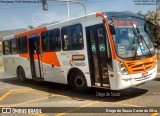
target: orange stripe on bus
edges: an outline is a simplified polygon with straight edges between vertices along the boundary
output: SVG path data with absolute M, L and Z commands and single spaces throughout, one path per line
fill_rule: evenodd
M 55 52 L 46 52 L 46 54 L 45 52 L 43 56 L 40 56 L 40 61 L 42 61 L 42 63 L 51 64 L 52 65 L 53 64 L 55 66 L 60 67 L 60 64 L 57 56 Z M 25 58 L 29 58 L 29 55 L 27 54 L 21 54 L 18 56 Z M 34 59 L 37 60 L 38 60 L 38 55 L 36 54 L 34 54 Z
M 55 66 L 60 67 L 60 64 L 57 56 L 55 52 L 46 52 L 41 58 L 40 56 L 40 60 L 44 63 L 49 64 L 53 64 Z M 47 30 L 47 28 L 45 27 L 41 27 L 43 28 L 39 28 L 24 32 L 20 33 L 21 34 L 17 34 L 16 33 L 15 38 L 24 37 L 22 36 L 27 36 L 27 41 L 28 40 L 28 38 L 30 38 L 31 35 L 36 34 L 40 37 L 39 39 L 41 40 L 41 32 L 43 32 Z M 28 53 L 24 54 L 19 54 L 19 56 L 25 58 L 29 58 L 29 51 L 29 47 L 28 47 L 28 52 Z M 34 54 L 34 59 L 37 60 L 38 60 L 38 58 L 37 54 Z M 40 49 L 42 53 L 42 44 L 40 40 Z M 30 42 L 28 41 L 27 42 L 27 46 L 28 46 L 30 45 L 28 43 Z
M 29 54 L 28 53 L 26 54 L 19 54 L 19 56 L 25 58 L 29 58 Z
M 45 54 L 43 55 L 41 60 L 42 60 L 43 63 L 49 64 L 53 64 L 55 66 L 60 67 L 60 65 L 56 52 L 45 52 L 47 53 L 43 53 Z
M 97 18 L 98 17 L 102 17 L 103 19 L 104 21 L 105 19 L 106 24 L 105 22 L 106 30 L 108 33 L 108 35 L 111 47 L 113 59 L 116 59 L 116 54 L 114 44 L 113 38 L 109 30 L 110 30 L 108 22 L 106 20 L 106 18 L 105 18 L 103 13 L 101 12 L 100 12 L 96 13 Z
M 18 55 L 24 58 L 28 58 L 29 56 L 29 46 L 28 48 L 29 44 L 28 38 L 32 35 L 35 34 L 38 34 L 39 38 L 41 35 L 41 32 L 43 32 L 47 30 L 47 28 L 46 27 L 43 27 L 35 29 L 28 31 L 27 31 L 17 34 L 15 34 L 15 38 L 17 39 L 21 37 L 27 36 L 27 43 L 28 53 L 24 54 L 22 54 Z M 40 47 L 41 51 L 42 50 L 41 45 Z M 41 40 L 40 42 L 40 46 L 41 44 Z M 42 38 L 40 38 L 40 39 L 41 39 Z
M 48 29 L 46 27 L 42 27 L 40 28 L 39 28 L 28 31 L 23 32 L 15 35 L 15 38 L 24 37 L 22 36 L 27 36 L 28 39 L 30 36 L 30 35 L 37 34 L 38 34 L 39 37 L 41 34 L 41 32 L 46 31 Z

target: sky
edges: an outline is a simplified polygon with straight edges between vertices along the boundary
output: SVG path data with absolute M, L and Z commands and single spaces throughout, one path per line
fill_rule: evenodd
M 55 0 L 48 0 L 48 10 L 46 11 L 45 12 L 42 8 L 42 4 L 40 3 L 3 3 L 6 1 L 23 1 L 21 0 L 0 0 L 0 31 L 5 30 L 18 29 L 20 28 L 27 29 L 29 25 L 34 25 L 34 27 L 36 27 L 42 24 L 54 22 L 67 20 L 67 4 L 66 2 L 62 2 Z M 140 11 L 145 15 L 148 11 L 152 11 L 156 9 L 156 7 L 155 2 L 147 2 L 151 4 L 149 4 L 143 3 L 143 5 L 141 4 L 137 5 L 137 0 L 78 0 L 80 1 L 85 5 L 87 12 L 87 14 L 100 11 L 105 11 L 103 12 L 110 11 L 129 11 L 134 12 L 136 13 Z M 71 3 L 70 1 L 69 5 L 70 13 L 70 19 L 84 15 L 85 15 L 85 11 L 81 4 L 75 3 Z M 38 1 L 36 0 L 22 0 L 25 1 Z

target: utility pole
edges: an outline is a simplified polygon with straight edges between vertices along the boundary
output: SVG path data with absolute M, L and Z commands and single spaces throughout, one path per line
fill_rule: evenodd
M 156 22 L 157 24 L 159 19 L 160 21 L 160 13 L 159 15 L 160 9 L 160 0 L 156 0 L 156 18 L 155 16 L 156 20 Z
M 47 1 L 54 2 L 66 2 L 67 4 L 67 13 L 68 11 L 67 16 L 68 21 L 70 17 L 70 11 L 69 4 L 70 2 L 74 3 L 78 3 L 81 4 L 85 11 L 85 16 L 87 13 L 86 12 L 86 8 L 84 4 L 83 3 L 79 1 L 69 0 L 41 0 L 42 2 L 43 11 L 44 10 L 48 10 L 48 5 Z
M 43 10 L 48 10 L 48 7 L 47 0 L 42 0 L 42 4 Z
M 68 1 L 70 0 L 67 0 L 67 6 L 68 16 L 67 14 L 68 18 L 67 17 L 68 21 L 70 17 L 70 13 L 69 2 Z

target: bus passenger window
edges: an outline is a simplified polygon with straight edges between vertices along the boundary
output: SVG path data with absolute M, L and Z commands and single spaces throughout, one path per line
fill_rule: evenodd
M 49 31 L 48 30 L 49 39 L 48 37 L 49 41 L 49 51 L 60 51 L 61 50 L 61 46 L 60 33 L 60 29 L 54 29 Z
M 42 39 L 42 49 L 43 51 L 47 51 L 48 49 L 48 38 L 47 34 L 48 36 L 47 30 L 45 33 L 44 31 L 41 35 Z
M 3 42 L 3 54 L 6 55 L 10 54 L 10 47 L 9 40 L 7 40 Z
M 42 33 L 42 47 L 43 51 L 49 52 L 54 51 L 60 51 L 61 49 L 61 44 L 60 33 L 60 29 L 52 29 L 54 30 L 50 30 Z
M 10 40 L 11 46 L 11 54 L 17 54 L 18 53 L 17 48 L 17 40 L 15 38 Z
M 28 52 L 27 45 L 27 37 L 21 37 L 19 38 L 18 39 L 18 49 L 19 53 L 23 54 L 21 53 L 27 53 Z
M 62 42 L 63 50 L 82 50 L 84 46 L 83 41 L 82 26 L 79 24 L 74 25 L 65 27 L 62 28 Z
M 68 39 L 68 36 L 66 35 L 64 35 L 64 48 L 62 49 L 67 50 L 68 42 L 67 43 Z

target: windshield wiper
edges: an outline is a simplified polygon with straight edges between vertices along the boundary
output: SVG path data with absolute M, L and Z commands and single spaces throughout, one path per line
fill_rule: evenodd
M 148 45 L 147 44 L 143 36 L 140 34 L 139 28 L 137 27 L 136 29 L 137 29 L 137 31 L 139 35 L 139 38 L 143 39 L 141 40 L 141 42 L 145 43 L 146 46 L 149 51 L 149 54 L 148 55 L 151 56 L 153 54 L 151 52 Z M 142 41 L 142 40 L 144 40 Z M 141 49 L 141 50 L 143 50 Z M 143 41 L 144 41 L 144 42 Z
M 134 26 L 131 20 L 130 21 L 131 24 L 132 24 L 132 27 L 133 27 L 133 32 L 136 38 L 137 38 L 137 40 L 139 40 L 137 35 L 139 34 L 137 32 L 136 29 L 134 28 Z M 134 53 L 133 61 L 134 59 L 136 59 L 136 56 L 137 56 L 137 50 L 135 46 L 133 46 L 132 51 L 134 50 L 135 53 Z M 134 39 L 134 42 L 133 45 L 136 43 L 136 40 Z M 138 42 L 140 42 L 138 41 Z
M 142 40 L 144 41 L 143 43 L 145 43 L 146 46 L 147 46 L 147 48 L 149 50 L 149 54 L 147 54 L 151 56 L 152 55 L 148 45 L 147 44 L 142 35 L 140 34 L 139 28 L 136 26 L 136 29 L 135 29 L 134 25 L 131 20 L 130 21 L 133 27 L 133 31 L 134 31 L 134 33 L 137 39 L 138 39 L 138 44 L 140 44 L 140 38 L 143 39 L 141 40 L 142 43 Z M 135 49 L 135 54 L 134 54 L 134 58 L 136 59 L 136 56 L 137 56 L 137 50 Z M 142 48 L 141 48 L 141 45 L 140 45 L 140 48 L 142 53 Z M 136 30 L 138 30 L 136 31 Z M 148 52 L 147 52 L 148 53 Z

